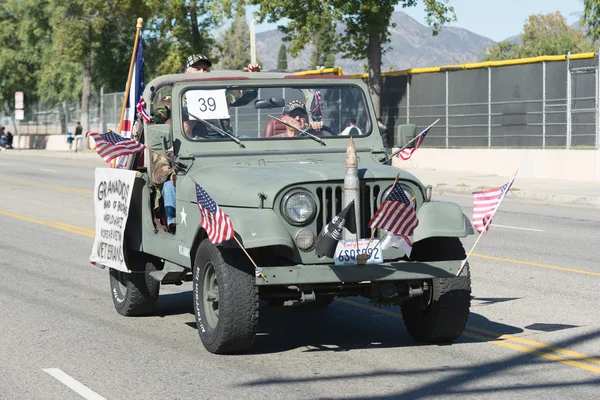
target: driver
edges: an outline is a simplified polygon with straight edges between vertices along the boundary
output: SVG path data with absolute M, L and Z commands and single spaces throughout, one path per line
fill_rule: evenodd
M 301 131 L 309 128 L 307 132 L 314 134 L 320 131 L 323 127 L 323 121 L 313 121 L 309 123 L 305 105 L 302 101 L 294 100 L 284 106 L 282 116 L 280 119 L 286 123 L 291 125 L 294 127 L 286 125 L 286 132 L 272 136 L 273 138 L 282 137 L 295 137 L 299 135 Z M 298 128 L 299 129 L 294 129 L 293 127 Z

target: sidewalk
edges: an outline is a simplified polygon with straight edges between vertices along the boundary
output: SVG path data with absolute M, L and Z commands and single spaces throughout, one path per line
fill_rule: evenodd
M 522 179 L 518 175 L 506 199 L 512 199 L 543 204 L 561 205 L 587 207 L 600 209 L 600 184 L 587 182 L 535 179 Z M 416 176 L 423 184 L 432 186 L 434 195 L 447 194 L 454 194 L 472 197 L 472 191 L 501 186 L 511 180 L 510 176 L 487 175 L 470 172 L 454 172 L 420 168 L 408 168 L 405 170 Z M 0 159 L 5 156 L 30 157 L 28 156 L 65 159 L 84 160 L 92 162 L 96 162 L 100 165 L 106 165 L 93 149 L 80 152 L 66 152 L 42 150 L 8 150 L 0 153 Z
M 539 202 L 544 204 L 578 206 L 590 207 L 600 209 L 600 184 L 587 182 L 535 179 L 520 179 L 518 174 L 515 181 L 506 197 L 508 199 L 514 199 L 531 202 Z M 424 185 L 432 185 L 434 194 L 455 194 L 472 196 L 472 191 L 502 186 L 510 181 L 513 176 L 484 175 L 471 172 L 458 172 L 442 171 L 433 169 L 407 168 L 406 170 L 421 180 Z

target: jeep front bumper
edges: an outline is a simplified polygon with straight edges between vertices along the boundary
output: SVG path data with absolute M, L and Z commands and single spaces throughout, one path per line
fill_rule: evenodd
M 455 277 L 461 265 L 461 261 L 437 261 L 435 262 L 388 262 L 380 264 L 354 265 L 301 265 L 282 267 L 262 267 L 262 271 L 267 278 L 267 282 L 261 277 L 256 278 L 256 285 L 262 286 L 269 285 L 286 285 L 332 283 L 374 281 L 391 281 L 414 280 Z M 466 274 L 466 269 L 462 270 L 461 276 Z

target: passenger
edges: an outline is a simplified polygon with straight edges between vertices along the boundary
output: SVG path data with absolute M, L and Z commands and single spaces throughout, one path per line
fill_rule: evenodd
M 361 130 L 356 126 L 356 119 L 352 118 L 351 118 L 348 125 L 342 132 L 337 135 L 340 136 L 358 136 L 363 134 Z
M 308 128 L 308 133 L 317 134 L 323 127 L 323 121 L 314 121 L 309 123 L 305 105 L 302 101 L 294 100 L 284 106 L 281 118 L 280 119 L 286 123 L 291 125 L 301 130 L 304 130 Z M 286 132 L 272 136 L 273 138 L 288 137 L 295 137 L 299 135 L 300 131 L 290 126 L 286 125 Z
M 174 234 L 176 230 L 176 176 L 167 159 L 153 152 L 152 157 L 153 163 L 152 174 L 153 180 L 157 188 L 154 206 L 155 215 L 160 208 L 160 199 L 162 195 L 168 231 Z M 194 54 L 187 58 L 185 73 L 207 73 L 211 71 L 212 63 L 208 58 L 202 55 Z M 171 95 L 163 97 L 157 105 L 151 118 L 151 122 L 160 124 L 169 123 L 171 116 Z M 235 105 L 235 106 L 247 104 L 257 96 L 257 90 L 231 90 L 226 93 L 228 106 Z M 184 131 L 189 137 L 200 136 L 202 134 L 193 131 L 207 132 L 206 126 L 193 120 L 184 120 Z M 259 72 L 261 67 L 257 64 L 250 64 L 243 70 L 249 72 Z M 210 123 L 225 130 L 229 129 L 229 120 L 224 124 L 220 121 L 210 121 Z M 172 149 L 169 149 L 169 155 L 173 157 Z

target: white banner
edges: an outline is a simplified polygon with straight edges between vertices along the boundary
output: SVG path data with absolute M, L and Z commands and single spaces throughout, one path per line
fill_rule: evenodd
M 112 168 L 96 168 L 95 175 L 94 197 L 96 229 L 95 238 L 90 260 L 94 264 L 102 268 L 107 267 L 125 272 L 129 272 L 125 263 L 123 246 L 124 234 L 136 172 L 134 171 Z

